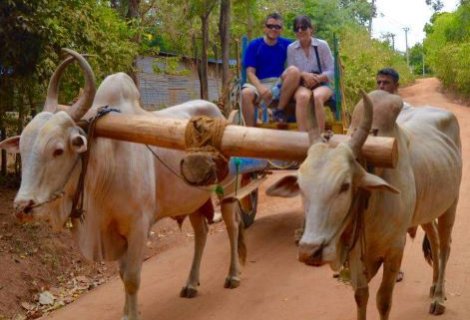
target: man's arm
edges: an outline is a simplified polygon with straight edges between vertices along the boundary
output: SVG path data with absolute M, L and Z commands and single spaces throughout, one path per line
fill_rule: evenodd
M 247 67 L 246 70 L 247 78 L 250 83 L 255 86 L 257 90 L 260 95 L 260 99 L 264 100 L 266 103 L 270 103 L 272 99 L 272 95 L 270 90 L 264 85 L 261 82 L 256 75 L 256 69 L 252 67 Z

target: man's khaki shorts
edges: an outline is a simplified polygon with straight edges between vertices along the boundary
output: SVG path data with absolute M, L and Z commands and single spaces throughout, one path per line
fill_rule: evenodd
M 266 87 L 271 89 L 271 91 L 273 94 L 273 100 L 279 100 L 280 96 L 280 89 L 282 82 L 281 78 L 267 78 L 261 80 L 261 83 L 266 86 Z M 260 100 L 260 95 L 258 91 L 255 86 L 249 83 L 245 83 L 242 87 L 242 89 L 249 88 L 254 91 L 255 95 L 255 103 L 259 104 Z M 278 86 L 279 90 L 272 90 L 276 87 L 274 86 Z

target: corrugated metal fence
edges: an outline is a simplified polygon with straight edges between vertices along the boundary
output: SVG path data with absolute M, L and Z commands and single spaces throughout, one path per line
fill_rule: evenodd
M 142 105 L 145 109 L 154 110 L 181 103 L 193 99 L 198 99 L 200 90 L 199 80 L 193 63 L 182 63 L 183 67 L 192 70 L 191 75 L 179 76 L 154 73 L 152 66 L 155 58 L 151 57 L 141 57 L 137 59 L 138 75 L 140 87 Z M 215 101 L 219 98 L 220 82 L 215 76 L 217 74 L 216 69 L 217 64 L 209 65 L 209 100 Z

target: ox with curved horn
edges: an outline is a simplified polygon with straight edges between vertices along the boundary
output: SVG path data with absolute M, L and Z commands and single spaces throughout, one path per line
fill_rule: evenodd
M 351 138 L 349 142 L 349 146 L 350 146 L 355 156 L 359 157 L 361 149 L 369 134 L 372 125 L 373 113 L 373 104 L 370 98 L 365 91 L 361 89 L 361 93 L 363 98 L 363 109 L 362 120 L 357 130 L 353 133 Z
M 91 67 L 84 57 L 78 53 L 70 49 L 65 49 L 61 49 L 70 55 L 56 69 L 50 80 L 45 104 L 44 111 L 55 112 L 58 107 L 58 90 L 61 77 L 66 67 L 75 60 L 77 60 L 81 68 L 84 72 L 85 78 L 85 86 L 84 91 L 79 100 L 70 107 L 66 111 L 74 121 L 80 120 L 83 115 L 85 115 L 88 110 L 92 105 L 96 92 L 95 77 Z

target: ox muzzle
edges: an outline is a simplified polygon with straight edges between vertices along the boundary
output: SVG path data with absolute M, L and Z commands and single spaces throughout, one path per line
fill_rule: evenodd
M 15 200 L 14 203 L 15 216 L 22 222 L 24 222 L 29 221 L 33 219 L 33 210 L 36 205 L 35 201 L 31 199 L 26 199 L 22 200 Z
M 324 244 L 311 244 L 300 242 L 298 252 L 298 257 L 299 261 L 312 266 L 322 266 L 327 262 L 323 260 L 323 254 Z

